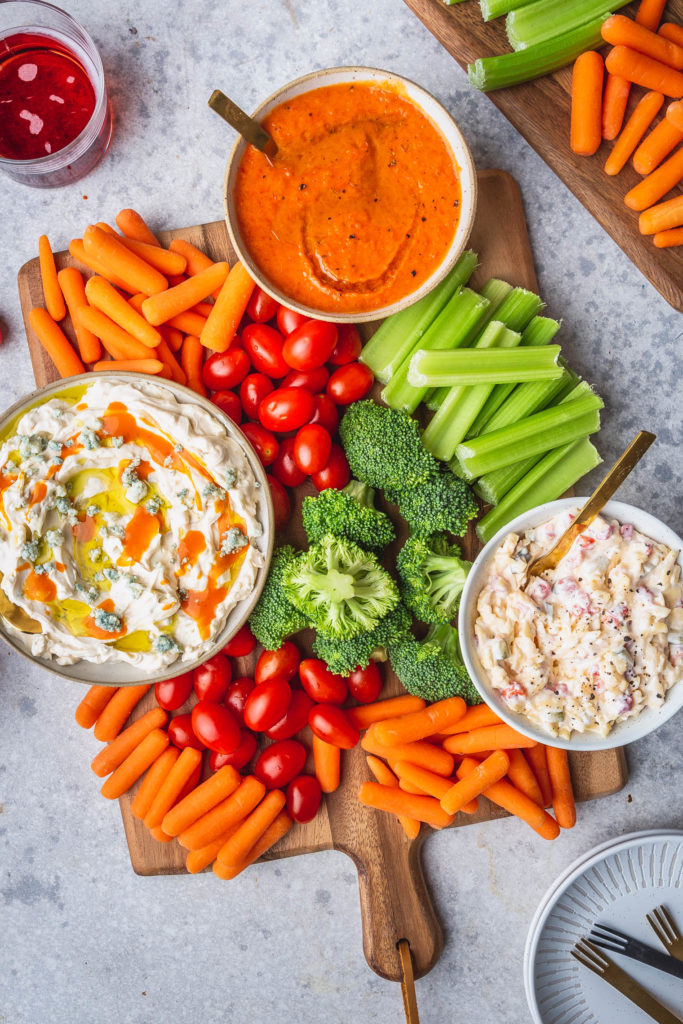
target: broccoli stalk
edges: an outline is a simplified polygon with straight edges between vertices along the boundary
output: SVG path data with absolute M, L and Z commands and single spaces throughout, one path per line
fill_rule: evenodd
M 387 499 L 398 506 L 399 512 L 408 522 L 414 534 L 425 536 L 445 531 L 460 536 L 465 534 L 468 522 L 478 514 L 478 506 L 472 492 L 466 483 L 457 477 L 446 466 L 441 466 L 440 471 L 425 482 L 416 487 L 398 487 L 387 490 L 386 495 Z
M 448 624 L 433 624 L 422 641 L 417 641 L 411 633 L 406 634 L 389 644 L 389 655 L 394 671 L 407 691 L 431 702 L 459 695 L 469 704 L 481 703 L 482 699 L 471 680 L 462 662 L 457 630 Z
M 353 637 L 337 638 L 318 631 L 313 642 L 313 649 L 316 655 L 324 660 L 332 672 L 346 677 L 357 668 L 364 668 L 372 661 L 387 661 L 387 646 L 410 631 L 411 618 L 404 605 L 400 603 L 388 615 L 383 618 L 373 630 L 361 633 Z
M 349 541 L 327 534 L 322 540 L 285 567 L 282 580 L 285 597 L 319 629 L 335 637 L 352 637 L 375 628 L 381 619 L 397 605 L 399 598 L 397 587 L 389 575 L 379 564 L 376 557 Z
M 350 404 L 341 421 L 339 432 L 353 475 L 370 486 L 376 488 L 397 488 L 422 484 L 438 472 L 438 463 L 426 450 L 422 443 L 418 424 L 408 414 L 379 405 L 370 399 Z
M 283 577 L 286 569 L 298 560 L 299 554 L 292 546 L 284 546 L 274 551 L 265 584 L 260 597 L 249 619 L 249 625 L 256 639 L 268 650 L 277 650 L 288 636 L 300 631 L 310 625 L 306 616 L 289 602 L 283 590 Z
M 327 488 L 315 496 L 307 496 L 302 503 L 302 519 L 309 543 L 318 543 L 327 534 L 346 539 L 372 551 L 383 551 L 395 537 L 393 525 L 387 516 L 374 506 L 375 490 L 366 484 L 352 479 L 342 490 Z
M 434 535 L 429 537 L 410 536 L 398 556 L 397 566 L 402 582 L 402 598 L 409 609 L 421 620 L 428 623 L 448 623 L 454 618 L 471 563 L 461 559 L 461 553 L 457 545 L 449 543 L 444 535 Z

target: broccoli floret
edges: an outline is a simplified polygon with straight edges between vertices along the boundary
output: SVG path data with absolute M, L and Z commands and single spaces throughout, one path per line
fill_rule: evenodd
M 328 535 L 297 559 L 288 563 L 283 572 L 282 584 L 286 597 L 319 629 L 333 636 L 350 637 L 375 628 L 381 619 L 398 604 L 399 596 L 397 586 L 375 557 L 350 541 Z
M 438 471 L 438 464 L 432 455 L 426 451 L 422 443 L 418 424 L 408 414 L 379 405 L 370 399 L 350 405 L 340 423 L 339 432 L 353 475 L 374 488 L 397 488 L 423 484 Z
M 385 661 L 387 657 L 387 646 L 409 631 L 411 623 L 411 617 L 403 604 L 399 603 L 393 611 L 383 618 L 373 630 L 361 633 L 354 637 L 341 638 L 333 637 L 318 631 L 313 642 L 313 649 L 316 655 L 324 660 L 332 672 L 340 675 L 347 676 L 358 667 L 364 668 L 372 661 Z
M 259 642 L 268 650 L 277 650 L 287 637 L 307 627 L 310 623 L 305 616 L 287 600 L 283 588 L 283 576 L 287 568 L 298 559 L 299 554 L 292 546 L 283 546 L 273 553 L 270 567 L 261 596 L 250 617 L 249 622 L 252 632 Z
M 353 480 L 342 490 L 327 488 L 318 495 L 305 497 L 302 507 L 302 520 L 309 542 L 317 543 L 327 534 L 347 539 L 371 551 L 383 551 L 395 537 L 394 527 L 388 517 L 374 506 L 375 490 L 364 483 Z
M 402 582 L 401 595 L 408 608 L 422 621 L 428 623 L 449 623 L 457 612 L 461 593 L 472 563 L 461 560 L 461 552 L 457 545 L 449 543 L 444 535 L 439 534 L 428 537 L 410 536 L 397 557 L 397 567 Z
M 471 680 L 462 662 L 457 629 L 447 624 L 433 624 L 429 629 L 424 639 L 420 642 L 410 633 L 389 644 L 389 655 L 394 671 L 407 691 L 428 701 L 437 701 L 454 696 L 460 696 L 469 704 L 480 704 L 482 699 Z
M 466 533 L 468 521 L 477 515 L 478 507 L 472 492 L 466 483 L 454 475 L 447 467 L 443 466 L 437 474 L 418 486 L 394 488 L 387 491 L 386 496 L 388 500 L 397 505 L 401 514 L 408 522 L 414 534 L 425 536 L 442 532 L 449 532 L 461 537 Z

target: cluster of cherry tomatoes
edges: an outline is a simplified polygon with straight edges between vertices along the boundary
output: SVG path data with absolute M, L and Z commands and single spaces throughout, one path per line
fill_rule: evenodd
M 343 448 L 334 442 L 339 420 L 338 406 L 346 406 L 366 396 L 374 383 L 373 373 L 358 360 L 363 343 L 354 324 L 337 325 L 305 317 L 282 306 L 257 286 L 252 295 L 241 330 L 226 352 L 212 354 L 203 365 L 203 381 L 214 403 L 241 427 L 264 467 L 268 468 L 277 528 L 286 525 L 291 507 L 285 487 L 296 487 L 310 477 L 318 490 L 344 487 L 351 476 Z
M 350 749 L 359 741 L 359 731 L 341 706 L 350 696 L 361 703 L 371 703 L 379 697 L 383 679 L 374 661 L 365 669 L 357 669 L 347 678 L 332 674 L 323 660 L 303 657 L 294 642 L 288 640 L 276 651 L 263 651 L 257 660 L 253 677 L 241 676 L 234 679 L 230 657 L 244 657 L 252 653 L 257 642 L 245 624 L 223 650 L 193 671 L 155 685 L 156 702 L 166 711 L 178 711 L 194 693 L 197 701 L 191 711 L 174 716 L 167 727 L 171 743 L 178 748 L 192 747 L 209 751 L 209 767 L 213 772 L 228 764 L 241 772 L 257 754 L 260 733 L 272 742 L 257 755 L 252 771 L 269 789 L 280 788 L 286 791 L 288 812 L 295 822 L 310 822 L 319 809 L 322 795 L 319 779 L 304 772 L 309 750 L 297 735 L 308 725 L 317 737 L 339 748 Z

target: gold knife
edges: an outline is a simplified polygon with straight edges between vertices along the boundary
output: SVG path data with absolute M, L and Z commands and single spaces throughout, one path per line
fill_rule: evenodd
M 571 949 L 571 955 L 580 963 L 608 982 L 613 987 L 660 1024 L 683 1024 L 680 1018 L 676 1016 L 628 974 L 619 967 L 599 948 L 584 938 Z

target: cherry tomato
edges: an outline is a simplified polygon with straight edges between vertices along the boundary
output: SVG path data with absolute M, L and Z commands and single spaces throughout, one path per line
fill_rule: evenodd
M 313 415 L 309 422 L 323 427 L 329 432 L 332 437 L 336 434 L 339 422 L 339 418 L 336 405 L 327 394 L 319 394 L 314 396 L 315 407 Z
M 191 713 L 186 713 L 173 718 L 168 725 L 167 730 L 171 744 L 180 749 L 191 747 L 195 749 L 201 750 L 205 749 L 205 745 L 195 734 L 192 726 Z
M 347 714 L 341 708 L 328 704 L 323 705 L 316 705 L 309 713 L 308 722 L 314 734 L 326 742 L 343 749 L 350 749 L 356 745 L 360 738 L 360 733 Z
M 317 813 L 322 799 L 322 789 L 316 777 L 308 775 L 299 775 L 290 782 L 286 790 L 288 814 L 296 823 L 305 823 L 311 821 Z
M 231 681 L 232 673 L 230 662 L 224 653 L 219 653 L 193 670 L 193 684 L 198 700 L 217 703 L 223 700 Z
M 325 467 L 318 472 L 312 475 L 312 481 L 319 492 L 328 488 L 342 489 L 349 481 L 351 475 L 347 459 L 343 450 L 338 444 L 332 443 L 330 457 Z
M 244 711 L 244 722 L 247 727 L 258 732 L 271 728 L 286 714 L 291 698 L 291 690 L 289 685 L 283 678 L 273 678 L 256 686 L 247 699 Z
M 211 397 L 211 401 L 237 424 L 240 424 L 242 420 L 242 410 L 240 401 L 237 395 L 230 391 L 221 390 L 214 393 Z
M 287 336 L 282 349 L 282 355 L 285 361 L 295 370 L 306 371 L 315 369 L 324 365 L 332 353 L 337 343 L 337 328 L 335 324 L 310 319 Z
M 274 742 L 259 754 L 254 767 L 254 775 L 262 781 L 268 789 L 284 787 L 301 772 L 306 762 L 307 752 L 303 744 L 293 739 L 289 739 Z
M 285 337 L 307 322 L 311 319 L 282 305 L 281 305 L 277 312 L 277 326 Z
M 247 439 L 250 443 L 263 466 L 268 466 L 272 464 L 277 456 L 279 449 L 279 444 L 273 433 L 258 423 L 243 423 L 241 428 Z
M 294 459 L 294 437 L 283 437 L 280 442 L 278 455 L 272 465 L 272 472 L 275 478 L 284 486 L 295 487 L 301 484 L 306 478 L 306 473 L 301 470 Z
M 230 765 L 239 771 L 250 761 L 256 752 L 258 746 L 256 736 L 251 731 L 244 729 L 242 732 L 242 737 L 239 746 L 231 753 L 220 753 L 213 750 L 209 757 L 209 767 L 211 771 L 216 771 L 226 765 Z
M 243 657 L 248 655 L 253 651 L 256 644 L 256 640 L 251 631 L 249 626 L 246 622 L 222 649 L 222 653 L 231 657 Z
M 376 662 L 370 661 L 366 668 L 357 667 L 348 677 L 348 686 L 351 696 L 361 703 L 371 703 L 378 699 L 382 689 L 383 683 L 382 677 Z
M 273 651 L 263 650 L 257 661 L 254 676 L 256 684 L 260 685 L 273 678 L 281 678 L 288 682 L 295 676 L 301 661 L 301 655 L 294 641 L 286 640 L 279 649 Z
M 330 375 L 326 367 L 322 366 L 311 370 L 303 371 L 294 370 L 285 377 L 282 382 L 282 387 L 302 387 L 309 391 L 315 395 L 324 391 L 326 385 Z
M 361 399 L 368 394 L 374 383 L 374 376 L 371 370 L 363 364 L 358 362 L 352 362 L 340 367 L 332 373 L 327 385 L 326 392 L 338 405 L 348 405 Z
M 213 352 L 202 366 L 202 379 L 207 388 L 214 390 L 231 390 L 241 383 L 250 370 L 251 365 L 249 356 L 244 349 L 231 347 L 226 352 Z
M 274 523 L 276 531 L 280 531 L 286 529 L 290 521 L 291 513 L 291 504 L 289 496 L 285 488 L 280 481 L 273 476 L 267 474 L 267 478 L 270 490 L 274 513 Z
M 292 693 L 292 698 L 288 709 L 283 718 L 270 728 L 266 730 L 266 735 L 272 740 L 282 740 L 290 738 L 307 726 L 308 714 L 315 703 L 305 691 L 296 689 Z
M 340 366 L 358 360 L 362 349 L 362 342 L 357 328 L 354 324 L 348 323 L 337 325 L 338 336 L 336 345 L 328 360 L 331 365 Z
M 236 717 L 230 709 L 226 706 L 204 700 L 200 700 L 194 707 L 191 714 L 192 726 L 194 733 L 204 744 L 208 748 L 219 753 L 230 754 L 238 748 L 242 740 L 242 731 Z
M 280 388 L 276 389 L 264 398 L 259 407 L 258 418 L 264 427 L 275 432 L 285 432 L 297 429 L 307 423 L 314 411 L 315 403 L 312 395 L 305 388 Z
M 158 705 L 165 710 L 176 710 L 184 704 L 192 692 L 192 672 L 187 672 L 173 678 L 155 684 L 155 697 Z
M 309 658 L 301 661 L 299 668 L 299 674 L 303 690 L 318 704 L 327 704 L 340 705 L 348 698 L 348 688 L 346 680 L 341 676 L 331 673 L 325 662 L 319 659 Z
M 247 314 L 251 320 L 257 323 L 265 323 L 271 320 L 276 314 L 280 304 L 266 292 L 257 285 L 254 289 L 246 309 Z
M 265 375 L 261 373 L 252 373 L 245 378 L 240 386 L 239 396 L 245 415 L 252 420 L 258 419 L 258 410 L 261 402 L 274 388 L 272 381 Z
M 300 428 L 295 437 L 293 451 L 295 461 L 300 470 L 309 475 L 320 471 L 326 466 L 330 456 L 332 444 L 330 435 L 325 428 L 317 424 L 307 424 Z
M 277 330 L 264 324 L 249 324 L 242 333 L 243 344 L 250 357 L 255 370 L 265 374 L 271 378 L 282 378 L 289 372 L 290 367 L 283 357 L 283 348 L 284 338 Z
M 240 677 L 232 682 L 228 688 L 224 702 L 226 706 L 230 708 L 237 718 L 242 726 L 244 722 L 244 709 L 248 698 L 257 685 L 251 677 Z

